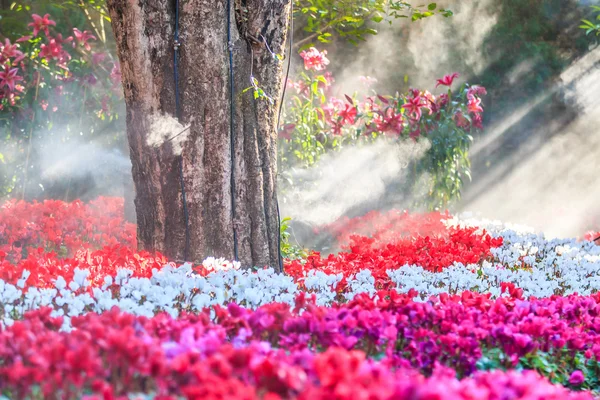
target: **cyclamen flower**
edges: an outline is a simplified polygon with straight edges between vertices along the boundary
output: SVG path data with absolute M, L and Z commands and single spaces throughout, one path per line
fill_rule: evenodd
M 455 79 L 459 77 L 459 74 L 457 73 L 452 73 L 454 74 L 446 75 L 442 78 L 437 80 L 436 88 L 441 85 L 447 86 L 450 87 Z
M 315 47 L 311 47 L 310 49 L 302 51 L 300 54 L 304 61 L 304 65 L 306 70 L 312 70 L 319 71 L 324 70 L 329 63 L 329 61 L 326 57 L 327 51 L 319 52 Z
M 582 371 L 578 370 L 576 370 L 570 375 L 569 380 L 569 384 L 573 385 L 574 386 L 578 386 L 585 382 L 585 376 Z
M 56 22 L 50 19 L 49 13 L 42 17 L 36 14 L 32 14 L 33 22 L 27 25 L 33 27 L 33 36 L 36 37 L 40 31 L 44 31 L 47 36 L 49 36 L 49 26 L 56 26 Z

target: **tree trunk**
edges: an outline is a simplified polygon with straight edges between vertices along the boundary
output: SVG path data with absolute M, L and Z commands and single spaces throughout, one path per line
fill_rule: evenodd
M 160 251 L 173 260 L 183 260 L 186 252 L 186 220 L 184 215 L 183 186 L 189 218 L 189 250 L 186 261 L 198 262 L 209 256 L 235 258 L 234 247 L 243 266 L 270 266 L 278 269 L 279 246 L 279 226 L 276 198 L 276 123 L 284 64 L 269 53 L 284 54 L 291 0 L 231 0 L 231 37 L 234 81 L 233 102 L 233 140 L 234 146 L 233 180 L 231 175 L 232 161 L 230 119 L 230 95 L 228 35 L 228 0 L 179 0 L 179 30 L 180 44 L 177 70 L 180 104 L 179 115 L 176 114 L 174 67 L 175 0 L 107 0 L 120 59 L 127 112 L 127 129 L 136 195 L 135 202 L 138 227 L 139 248 Z M 275 105 L 263 99 L 254 100 L 252 91 L 241 92 L 250 85 L 251 72 L 258 81 L 261 88 L 274 99 Z M 179 181 L 182 167 L 183 185 Z

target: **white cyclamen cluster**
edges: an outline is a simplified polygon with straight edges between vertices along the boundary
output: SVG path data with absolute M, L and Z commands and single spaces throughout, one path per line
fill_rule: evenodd
M 106 277 L 103 286 L 94 288 L 88 293 L 89 271 L 76 269 L 73 280 L 67 283 L 63 277 L 57 277 L 54 289 L 24 288 L 30 272 L 25 271 L 16 286 L 0 281 L 0 319 L 3 324 L 11 324 L 29 310 L 48 306 L 54 308 L 54 315 L 65 317 L 65 330 L 70 326 L 69 318 L 89 312 L 104 312 L 116 306 L 126 312 L 150 317 L 161 311 L 176 317 L 181 311 L 199 312 L 207 307 L 234 302 L 252 309 L 271 302 L 281 302 L 293 305 L 295 298 L 301 290 L 291 277 L 276 273 L 271 269 L 252 271 L 240 269 L 239 263 L 232 263 L 222 259 L 208 258 L 202 265 L 210 272 L 206 277 L 196 274 L 189 263 L 181 266 L 168 265 L 160 270 L 154 270 L 151 278 L 136 278 L 130 270 L 119 270 L 115 278 Z M 600 290 L 600 247 L 586 241 L 566 240 L 549 240 L 526 229 L 511 230 L 498 223 L 490 224 L 474 221 L 473 226 L 483 226 L 492 236 L 503 236 L 504 246 L 491 250 L 495 259 L 478 264 L 466 265 L 457 263 L 437 273 L 429 272 L 420 266 L 406 265 L 386 271 L 400 293 L 415 289 L 423 300 L 428 296 L 443 293 L 460 293 L 467 290 L 489 293 L 494 297 L 501 296 L 501 283 L 509 282 L 524 290 L 525 296 L 545 297 L 555 294 L 591 294 Z M 343 275 L 328 275 L 321 271 L 311 271 L 302 279 L 305 289 L 316 294 L 318 304 L 325 306 L 341 299 L 335 289 Z M 374 279 L 370 271 L 364 270 L 347 280 L 348 288 L 342 297 L 350 301 L 357 293 L 375 294 Z M 471 224 L 455 218 L 447 224 Z

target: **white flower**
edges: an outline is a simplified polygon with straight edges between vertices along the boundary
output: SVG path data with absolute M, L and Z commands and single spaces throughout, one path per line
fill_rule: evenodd
M 56 289 L 60 290 L 64 289 L 67 285 L 65 279 L 61 276 L 59 276 L 55 281 L 55 285 Z

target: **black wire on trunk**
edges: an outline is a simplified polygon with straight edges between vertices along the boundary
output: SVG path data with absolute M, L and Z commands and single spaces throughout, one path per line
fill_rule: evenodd
M 179 0 L 175 0 L 175 18 L 174 41 L 174 57 L 173 61 L 174 67 L 175 104 L 177 118 L 179 121 L 181 117 L 180 102 L 178 67 L 179 47 L 180 47 L 179 36 Z M 183 209 L 185 225 L 185 238 L 184 261 L 188 261 L 190 242 L 189 213 L 188 212 L 183 167 L 183 155 L 180 155 L 179 164 L 179 174 L 182 197 Z
M 232 219 L 233 237 L 234 255 L 235 261 L 238 261 L 238 253 L 237 234 L 235 225 L 236 217 L 236 213 L 235 209 L 236 205 L 235 194 L 235 145 L 234 118 L 235 114 L 234 93 L 233 51 L 233 43 L 231 37 L 231 32 L 232 28 L 231 23 L 231 15 L 233 11 L 231 5 L 231 0 L 227 0 L 227 44 L 229 52 L 229 60 L 230 100 L 230 142 L 231 172 L 230 179 L 231 201 L 231 211 Z

